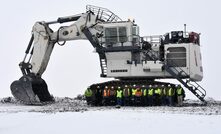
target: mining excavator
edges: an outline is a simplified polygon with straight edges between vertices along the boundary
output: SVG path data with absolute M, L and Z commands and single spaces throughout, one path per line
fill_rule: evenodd
M 50 56 L 56 43 L 61 46 L 65 45 L 65 41 L 78 40 L 88 40 L 94 48 L 99 57 L 101 70 L 101 77 L 112 78 L 116 79 L 102 83 L 97 83 L 90 86 L 94 91 L 98 86 L 102 92 L 105 86 L 119 86 L 136 84 L 137 85 L 160 85 L 162 84 L 175 86 L 171 83 L 165 83 L 155 80 L 158 79 L 177 79 L 185 88 L 190 90 L 193 94 L 203 102 L 205 102 L 206 91 L 197 82 L 201 81 L 203 77 L 202 59 L 200 49 L 200 34 L 195 32 L 187 32 L 185 29 L 180 31 L 173 31 L 163 35 L 145 36 L 139 36 L 139 27 L 134 20 L 129 19 L 125 21 L 109 10 L 105 8 L 89 5 L 87 5 L 85 13 L 64 17 L 59 17 L 57 20 L 48 22 L 43 21 L 35 23 L 32 30 L 32 36 L 25 52 L 25 56 L 22 62 L 20 62 L 19 66 L 23 75 L 20 79 L 13 82 L 10 87 L 12 93 L 15 98 L 25 104 L 32 105 L 37 105 L 52 102 L 54 99 L 48 90 L 46 82 L 42 79 L 42 75 L 46 69 L 50 58 Z M 57 31 L 53 31 L 50 26 L 58 23 L 62 24 L 69 22 L 74 22 L 69 26 L 61 26 Z

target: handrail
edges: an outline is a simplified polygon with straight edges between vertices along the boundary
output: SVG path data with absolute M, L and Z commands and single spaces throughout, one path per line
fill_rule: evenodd
M 120 21 L 122 21 L 122 19 L 108 9 L 106 8 L 95 6 L 91 5 L 87 5 L 86 8 L 87 11 L 91 11 L 101 18 L 98 18 L 107 22 Z
M 191 82 L 194 82 L 197 86 L 197 87 L 191 83 L 190 82 L 190 81 L 188 82 L 187 83 L 193 86 L 194 88 L 195 86 L 195 90 L 199 91 L 202 95 L 204 98 L 206 95 L 206 90 L 200 85 L 195 81 L 193 80 L 191 80 Z M 181 71 L 182 72 L 186 75 L 188 76 L 188 75 L 182 68 L 177 66 L 177 64 L 172 61 L 169 62 L 173 64 L 173 66 L 176 66 L 172 68 L 176 71 L 178 72 L 176 73 L 180 73 L 181 72 L 177 69 L 178 67 Z M 200 90 L 198 88 L 202 89 L 204 92 L 204 93 Z

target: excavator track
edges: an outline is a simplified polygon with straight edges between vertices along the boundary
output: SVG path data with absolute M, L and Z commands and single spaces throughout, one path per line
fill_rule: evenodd
M 172 88 L 175 88 L 176 85 L 171 83 L 162 82 L 151 80 L 141 80 L 143 79 L 139 80 L 140 79 L 136 80 L 117 80 L 109 81 L 101 83 L 93 84 L 90 86 L 90 88 L 95 94 L 95 96 L 92 104 L 91 102 L 92 107 L 93 106 L 101 106 L 103 105 L 102 102 L 103 97 L 102 96 L 103 91 L 105 88 L 105 86 L 109 86 L 107 87 L 113 86 L 116 91 L 117 87 L 122 87 L 123 89 L 125 85 L 129 85 L 127 86 L 132 87 L 132 85 L 136 85 L 141 87 L 143 85 L 147 86 L 151 85 L 155 85 L 160 86 L 158 85 L 163 85 L 168 86 L 166 85 L 171 85 Z M 174 102 L 176 103 L 177 101 L 175 98 Z M 185 98 L 185 91 L 184 93 L 183 92 Z
M 22 76 L 20 79 L 13 82 L 10 87 L 11 89 L 12 95 L 19 101 L 24 104 L 29 105 L 44 105 L 49 103 L 53 103 L 54 101 L 54 99 L 50 94 L 48 90 L 47 84 L 46 83 L 42 78 L 34 76 L 30 76 L 26 75 L 28 76 Z

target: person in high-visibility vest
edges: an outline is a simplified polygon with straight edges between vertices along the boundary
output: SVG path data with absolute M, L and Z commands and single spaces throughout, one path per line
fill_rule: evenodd
M 116 95 L 117 101 L 117 105 L 120 105 L 121 107 L 122 103 L 123 91 L 122 92 L 121 87 L 118 87 Z
M 138 105 L 142 105 L 142 91 L 140 87 L 141 86 L 136 86 L 135 99 L 135 104 Z
M 142 85 L 142 89 L 141 87 L 142 91 L 142 105 L 147 106 L 147 89 L 145 85 Z
M 182 106 L 183 104 L 183 87 L 182 89 L 181 85 L 178 85 L 176 89 L 177 97 L 177 104 L 178 106 Z
M 153 98 L 154 90 L 152 86 L 153 85 L 149 85 L 149 87 L 147 91 L 149 91 L 146 93 L 148 93 L 147 97 L 148 95 L 148 104 L 149 106 L 153 106 Z
M 167 97 L 167 89 L 164 84 L 163 86 L 162 84 L 162 101 L 161 101 L 163 106 L 167 105 L 168 104 Z
M 160 89 L 159 89 L 158 85 L 154 85 L 154 92 L 153 99 L 155 107 L 157 105 L 159 105 L 159 95 L 160 97 L 159 93 Z
M 130 95 L 131 97 L 130 91 L 130 87 L 129 89 L 128 85 L 125 85 L 123 91 L 123 103 L 125 106 L 129 106 L 130 104 Z
M 133 85 L 132 89 L 131 90 L 132 94 L 131 99 L 131 105 L 135 105 L 135 96 L 136 92 L 137 88 L 136 90 L 136 85 Z
M 109 102 L 110 90 L 108 90 L 108 86 L 105 86 L 104 90 L 103 91 L 103 98 L 102 103 L 104 106 L 109 105 Z
M 168 92 L 167 99 L 168 97 L 169 106 L 173 106 L 174 104 L 174 98 L 175 92 L 173 88 L 172 88 L 170 84 L 168 86 Z
M 93 93 L 90 87 L 88 87 L 85 92 L 84 95 L 86 98 L 86 100 L 88 105 L 92 105 L 92 101 Z
M 158 85 L 157 90 L 157 95 L 158 93 L 157 100 L 156 104 L 161 106 L 162 104 L 162 85 Z

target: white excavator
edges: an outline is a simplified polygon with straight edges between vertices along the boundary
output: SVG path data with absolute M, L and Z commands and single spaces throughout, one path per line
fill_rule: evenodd
M 207 92 L 196 82 L 203 80 L 203 71 L 201 54 L 200 49 L 199 34 L 195 32 L 179 31 L 172 31 L 172 32 L 157 36 L 139 36 L 139 26 L 132 20 L 123 21 L 115 14 L 108 9 L 90 5 L 87 5 L 85 13 L 64 17 L 60 17 L 56 21 L 46 22 L 43 21 L 35 23 L 32 30 L 32 35 L 23 60 L 19 65 L 23 75 L 19 80 L 14 81 L 11 85 L 11 92 L 15 98 L 25 104 L 37 105 L 54 101 L 48 90 L 46 82 L 42 79 L 42 75 L 46 69 L 50 58 L 50 56 L 56 43 L 62 46 L 65 45 L 65 41 L 78 40 L 88 40 L 95 49 L 99 56 L 101 71 L 100 77 L 115 78 L 115 80 L 102 83 L 92 84 L 91 89 L 98 87 L 102 90 L 106 86 L 111 86 L 134 85 L 157 85 L 162 84 L 175 86 L 174 84 L 155 81 L 155 79 L 176 79 L 187 89 L 188 89 L 202 101 L 205 102 L 204 98 Z M 69 26 L 61 26 L 57 31 L 53 31 L 50 26 L 57 23 L 63 24 L 68 22 L 74 22 Z

